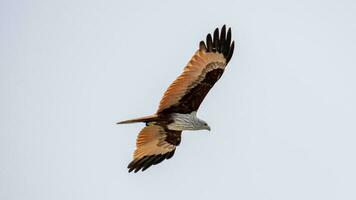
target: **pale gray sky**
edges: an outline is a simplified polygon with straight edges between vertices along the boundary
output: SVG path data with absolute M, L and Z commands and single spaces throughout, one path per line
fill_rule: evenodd
M 293 1 L 278 0 L 194 1 L 123 1 L 119 0 L 83 1 L 18 1 L 2 0 L 0 6 L 0 200 L 67 200 L 170 199 L 174 200 L 189 199 L 298 200 L 315 199 L 338 200 L 356 199 L 356 144 L 356 54 L 356 2 L 350 0 L 330 1 L 305 0 Z M 136 136 L 143 124 L 116 126 L 115 121 L 154 113 L 165 89 L 179 73 L 207 34 L 223 24 L 231 25 L 237 46 L 226 72 L 204 101 L 198 115 L 210 124 L 212 131 L 186 132 L 173 158 L 151 168 L 143 173 L 128 174 L 126 168 L 134 149 Z

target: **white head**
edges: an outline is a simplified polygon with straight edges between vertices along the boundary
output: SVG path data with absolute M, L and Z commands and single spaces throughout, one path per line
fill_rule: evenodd
M 205 121 L 198 118 L 197 117 L 195 121 L 194 119 L 194 126 L 195 130 L 208 130 L 210 131 L 211 129 L 209 125 Z
M 201 119 L 202 122 L 201 129 L 210 131 L 211 129 L 209 125 L 206 123 L 208 122 L 206 122 L 202 120 Z

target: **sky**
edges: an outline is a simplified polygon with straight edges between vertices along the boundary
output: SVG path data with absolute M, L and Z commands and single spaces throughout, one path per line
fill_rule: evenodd
M 0 6 L 0 200 L 71 200 L 164 199 L 179 200 L 183 199 L 306 200 L 322 199 L 327 200 L 356 199 L 356 144 L 356 22 L 356 2 L 349 0 L 298 0 L 264 0 L 139 1 L 106 0 L 20 1 L 2 0 Z M 223 76 L 210 92 L 201 106 L 198 116 L 209 123 L 211 131 L 188 131 L 183 133 L 182 141 L 173 158 L 150 168 L 143 173 L 127 173 L 127 164 L 131 161 L 136 135 L 144 124 L 116 125 L 115 122 L 154 113 L 165 89 L 176 78 L 207 34 L 224 24 L 232 28 L 233 38 L 236 43 L 235 52 Z

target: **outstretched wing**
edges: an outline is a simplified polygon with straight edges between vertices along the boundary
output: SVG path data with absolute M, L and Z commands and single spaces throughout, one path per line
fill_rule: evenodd
M 176 146 L 180 145 L 181 137 L 181 131 L 177 131 L 169 130 L 161 126 L 157 125 L 148 125 L 141 130 L 137 138 L 136 143 L 136 149 L 133 156 L 133 160 L 128 166 L 130 172 L 134 170 L 135 173 L 139 171 L 140 169 L 145 170 L 151 166 L 157 164 L 161 162 L 165 159 L 170 159 L 174 154 Z
M 234 40 L 231 44 L 231 29 L 229 28 L 226 34 L 226 27 L 224 24 L 219 35 L 219 28 L 215 29 L 213 37 L 209 34 L 207 35 L 206 42 L 202 41 L 200 42 L 199 49 L 191 59 L 185 68 L 183 72 L 168 88 L 161 99 L 157 113 L 190 113 L 193 111 L 197 111 L 201 103 L 207 94 L 223 73 L 226 66 L 232 56 L 234 49 Z

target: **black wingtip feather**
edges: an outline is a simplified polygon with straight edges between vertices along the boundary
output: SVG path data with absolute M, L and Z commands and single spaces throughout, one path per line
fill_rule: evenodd
M 132 170 L 133 168 L 135 173 L 136 173 L 142 168 L 146 161 L 150 159 L 150 156 L 146 156 L 144 157 L 140 160 L 139 160 L 132 166 Z
M 219 28 L 214 29 L 213 38 L 210 33 L 207 35 L 206 40 L 206 45 L 204 42 L 200 42 L 199 47 L 200 50 L 203 50 L 207 52 L 218 52 L 223 54 L 225 58 L 227 63 L 229 62 L 233 54 L 234 48 L 234 42 L 231 43 L 231 28 L 228 28 L 227 34 L 226 31 L 226 25 L 223 25 L 221 29 L 220 36 L 219 35 Z
M 213 49 L 213 44 L 211 34 L 208 34 L 206 40 L 207 45 L 207 49 L 208 51 L 206 52 L 211 52 Z
M 220 39 L 220 46 L 219 48 L 222 53 L 224 50 L 226 39 L 226 27 L 224 24 L 221 30 Z
M 169 159 L 174 155 L 175 151 L 174 149 L 173 151 L 163 154 L 158 155 L 144 156 L 144 157 L 137 160 L 132 161 L 128 166 L 128 171 L 129 173 L 133 171 L 135 173 L 136 173 L 141 170 L 144 171 L 153 165 L 155 165 L 161 162 L 166 159 Z
M 142 171 L 144 171 L 148 168 L 153 165 L 153 160 L 154 162 L 155 158 L 154 156 L 150 156 L 150 158 L 144 163 L 142 167 Z
M 163 156 L 159 156 L 161 157 L 158 157 L 155 159 L 153 164 L 155 165 L 158 164 L 164 160 L 166 158 Z
M 213 51 L 215 52 L 220 50 L 219 39 L 219 28 L 216 28 L 214 32 L 214 33 L 213 37 L 214 35 L 213 41 L 214 41 L 213 45 L 214 47 Z
M 207 48 L 204 42 L 205 41 L 201 41 L 199 45 L 199 49 L 205 51 L 207 51 Z

